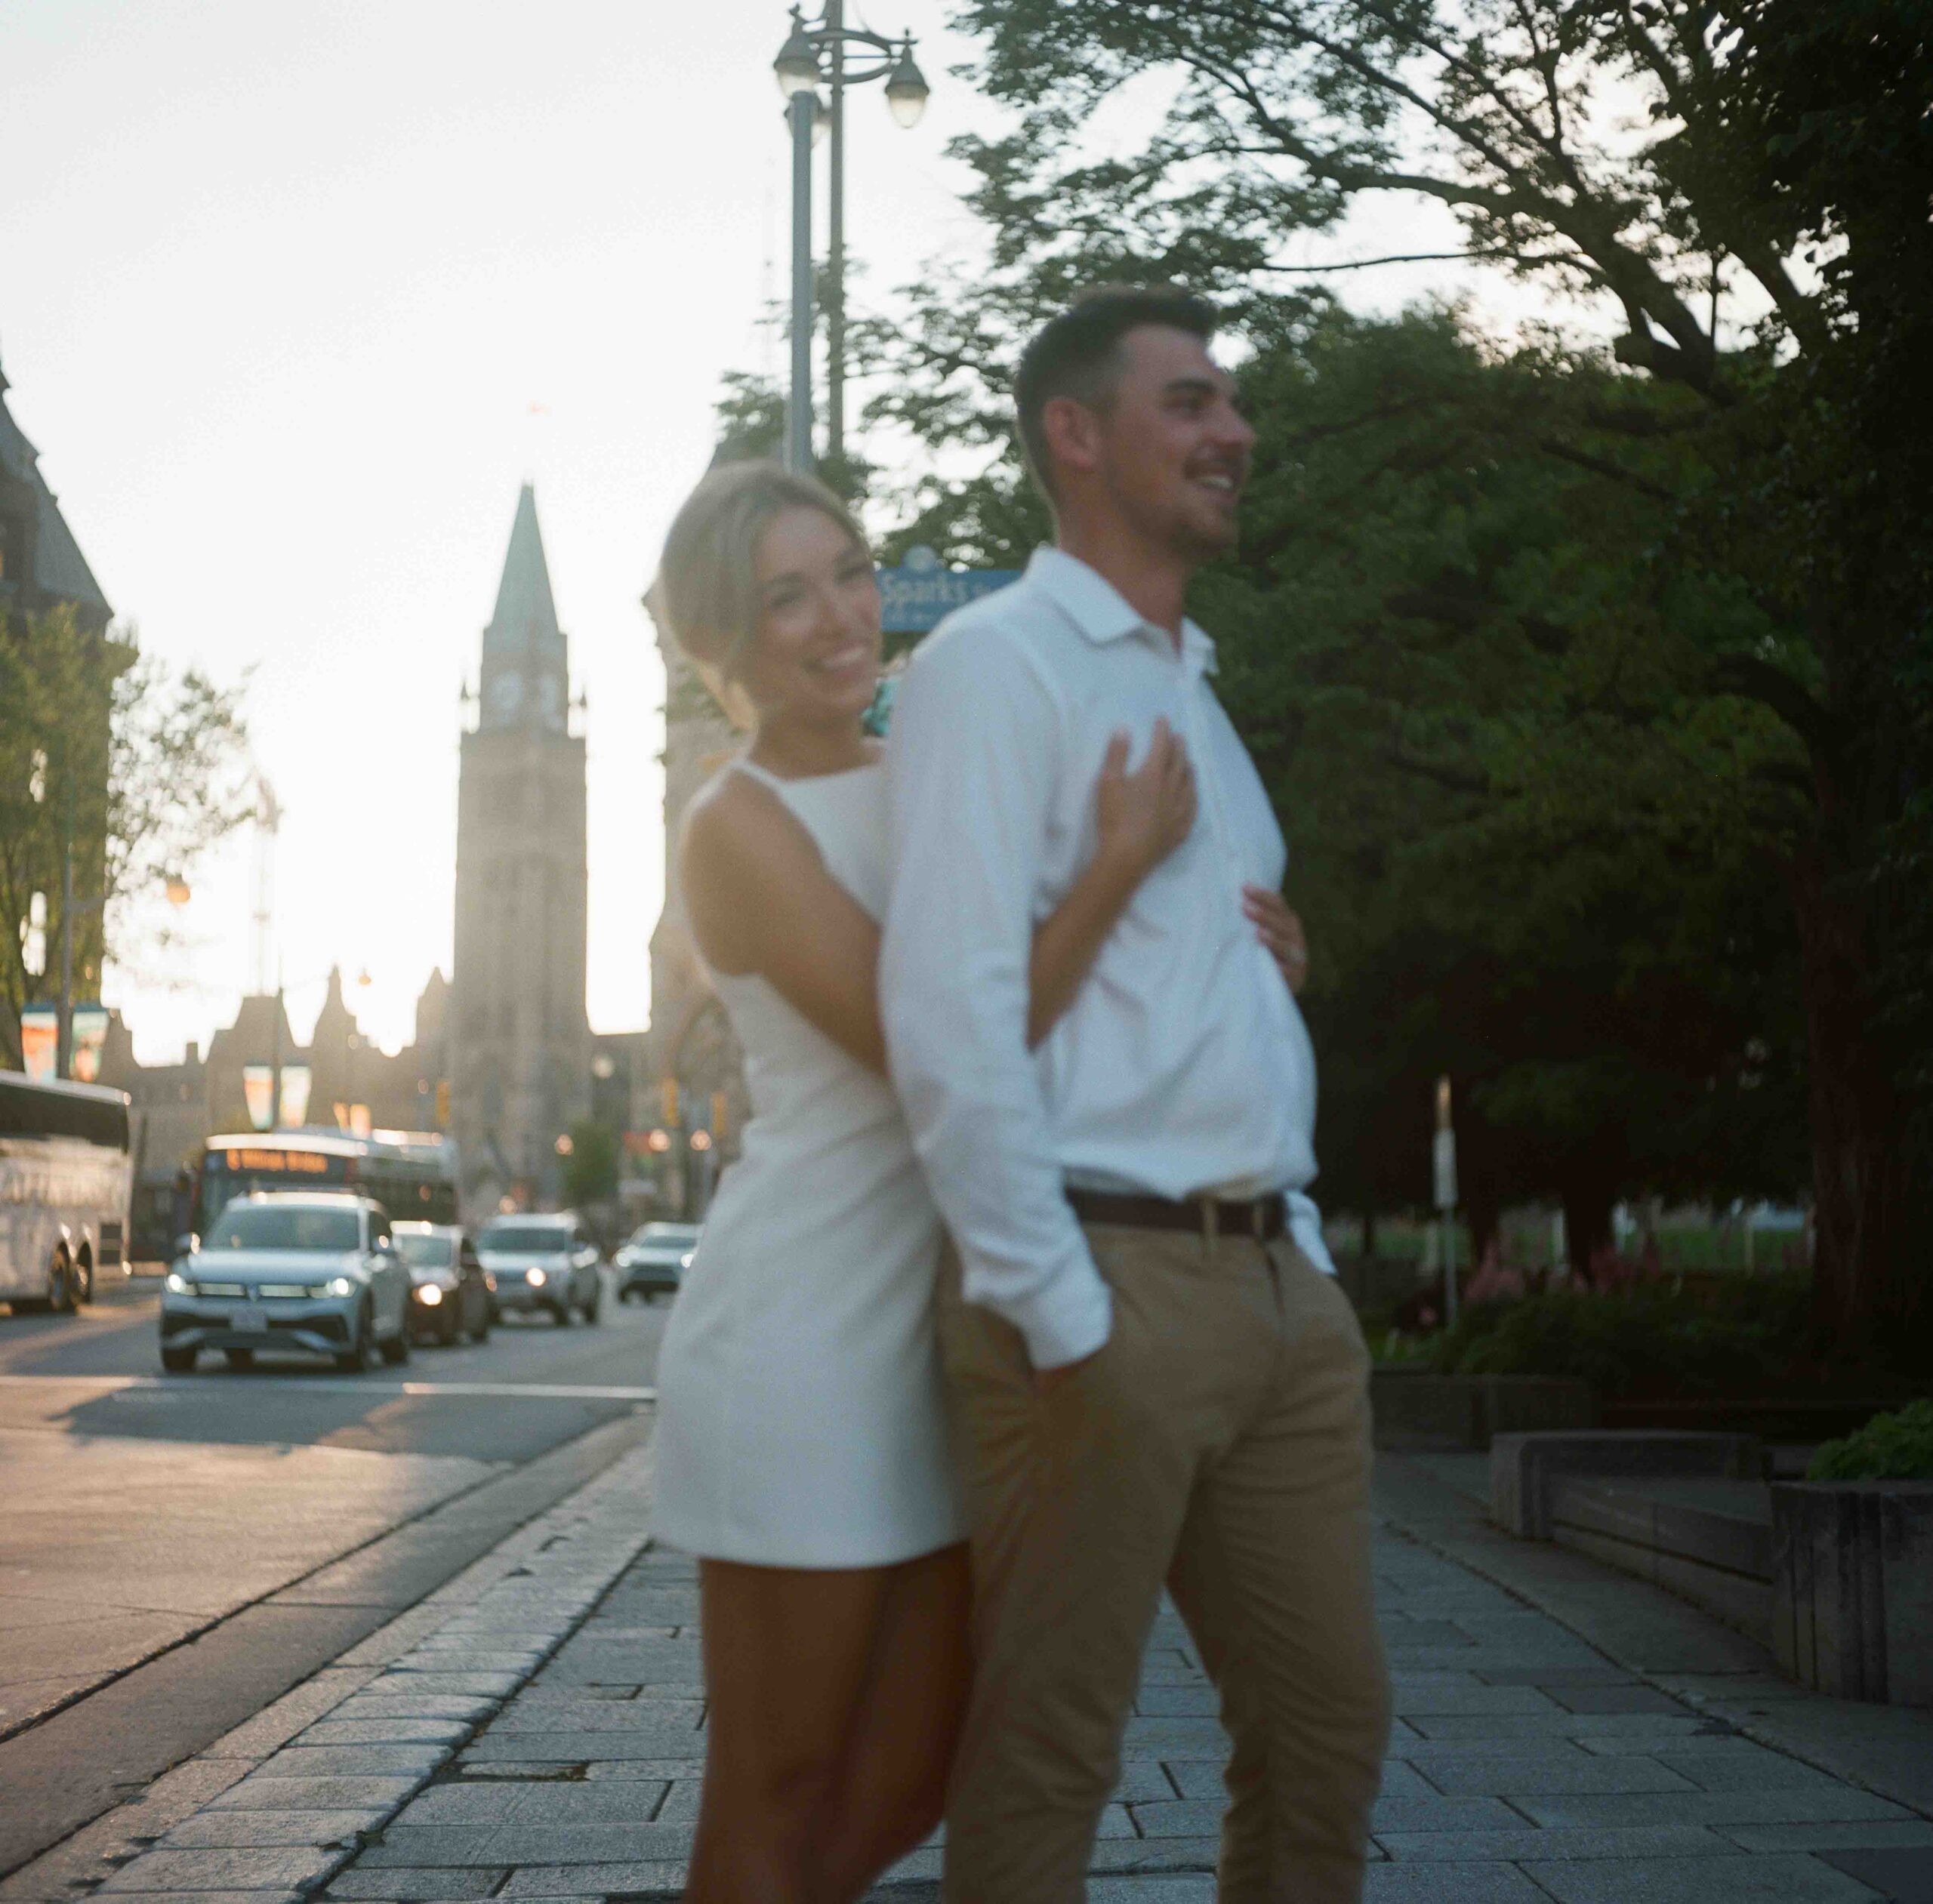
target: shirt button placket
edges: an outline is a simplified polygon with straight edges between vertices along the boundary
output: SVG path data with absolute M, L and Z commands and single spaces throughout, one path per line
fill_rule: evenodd
M 1207 692 L 1198 670 L 1182 662 L 1182 725 L 1184 736 L 1214 843 L 1224 867 L 1234 876 L 1238 888 L 1241 883 L 1240 864 L 1229 832 L 1222 801 L 1219 775 L 1204 732 L 1201 701 Z

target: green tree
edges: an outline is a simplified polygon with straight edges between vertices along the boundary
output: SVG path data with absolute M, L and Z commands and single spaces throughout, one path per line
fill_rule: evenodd
M 1204 578 L 1200 599 L 1220 644 L 1219 689 L 1259 763 L 1291 840 L 1293 893 L 1316 927 L 1319 957 L 1306 1005 L 1323 1053 L 1322 1194 L 1332 1206 L 1375 1210 L 1428 1200 L 1426 1133 L 1438 1075 L 1456 1080 L 1467 1201 L 1481 1246 L 1509 1200 L 1560 1197 L 1580 1263 L 1608 1240 L 1614 1198 L 1636 1192 L 1788 1194 L 1803 1175 L 1796 960 L 1789 915 L 1758 840 L 1796 812 L 1797 747 L 1760 709 L 1703 693 L 1709 651 L 1761 624 L 1735 590 L 1671 557 L 1666 501 L 1675 397 L 1652 397 L 1604 362 L 1546 344 L 1503 359 L 1446 310 L 1366 322 L 1321 299 L 1249 302 L 1243 391 L 1261 438 L 1238 558 Z M 928 504 L 930 523 L 968 522 L 951 552 L 980 537 L 993 502 L 1017 516 L 1028 501 L 1005 457 Z M 1606 410 L 1626 430 L 1647 402 L 1660 440 L 1658 477 L 1638 486 L 1599 468 L 1590 413 Z M 990 447 L 1004 406 L 993 380 L 960 378 L 952 402 L 985 404 Z
M 1716 765 L 1728 726 L 1750 714 L 1748 855 L 1782 886 L 1801 957 L 1821 1314 L 1842 1332 L 1923 1327 L 1929 1311 L 1918 1250 L 1933 1211 L 1925 1046 L 1899 1029 L 1933 956 L 1922 886 L 1930 753 L 1922 458 L 1886 392 L 1923 388 L 1924 367 L 1906 374 L 1925 313 L 1930 43 L 1906 0 L 1756 1 L 1728 10 L 1673 0 L 1472 0 L 1454 8 L 1435 0 L 968 0 L 961 20 L 984 37 L 983 82 L 1019 119 L 1006 137 L 960 141 L 992 232 L 991 269 L 976 281 L 930 286 L 915 334 L 895 350 L 909 391 L 885 399 L 880 413 L 963 449 L 987 445 L 962 539 L 992 522 L 1015 488 L 991 402 L 1016 337 L 1077 285 L 1106 276 L 1175 276 L 1219 290 L 1264 337 L 1297 307 L 1281 288 L 1350 266 L 1309 262 L 1306 246 L 1358 202 L 1392 193 L 1435 202 L 1455 222 L 1457 255 L 1485 260 L 1620 320 L 1612 356 L 1581 406 L 1550 408 L 1545 452 L 1655 514 L 1651 621 L 1666 610 L 1671 718 L 1630 722 L 1651 787 L 1687 734 L 1705 736 L 1693 760 Z M 1088 136 L 1093 114 L 1126 87 L 1165 97 L 1163 122 L 1136 153 L 1099 154 Z M 1593 648 L 1637 667 L 1654 649 L 1636 641 Z M 1790 758 L 1760 758 L 1766 722 L 1777 726 Z M 1678 776 L 1694 800 L 1713 784 L 1702 769 Z M 1865 192 L 1880 158 L 1895 168 L 1884 191 Z M 1688 641 L 1674 601 L 1697 595 Z
M 1579 461 L 1584 408 L 1628 399 L 1608 366 L 1549 347 L 1499 359 L 1445 311 L 1373 322 L 1329 309 L 1259 339 L 1241 380 L 1262 438 L 1238 561 L 1204 580 L 1201 600 L 1221 642 L 1220 689 L 1242 726 L 1291 836 L 1295 895 L 1316 926 L 1321 954 L 1306 1003 L 1324 1053 L 1324 1196 L 1375 1206 L 1426 1200 L 1425 1134 L 1438 1074 L 1457 1083 L 1466 1197 L 1481 1240 L 1508 1200 L 1555 1194 L 1564 1200 L 1578 1262 L 1608 1241 L 1611 1203 L 1633 1191 L 1789 1191 L 1803 1167 L 1786 1134 L 1801 1123 L 1791 927 L 1757 843 L 1787 808 L 1798 751 L 1780 726 L 1745 701 L 1717 707 L 1701 692 L 1706 655 L 1756 612 L 1662 551 L 1660 503 Z
M 785 400 L 783 393 L 773 381 L 751 373 L 729 372 L 723 377 L 724 392 L 715 406 L 719 438 L 714 461 L 728 462 L 746 460 L 778 460 L 782 453 L 785 439 Z
M 175 673 L 128 639 L 103 640 L 81 629 L 64 608 L 40 617 L 0 621 L 0 917 L 12 923 L 0 942 L 0 1056 L 17 1064 L 18 1013 L 26 1003 L 53 1000 L 57 989 L 63 860 L 72 846 L 75 998 L 97 993 L 103 965 L 110 959 L 127 966 L 165 947 L 154 902 L 165 880 L 190 873 L 202 854 L 245 820 L 250 809 L 241 774 L 245 737 L 236 695 L 192 669 Z
M 723 377 L 724 393 L 715 406 L 719 436 L 714 463 L 749 460 L 781 461 L 784 452 L 786 408 L 785 393 L 775 380 L 751 373 L 728 371 Z M 874 467 L 849 443 L 845 456 L 836 463 L 829 458 L 821 458 L 814 473 L 846 503 L 856 507 L 865 501 L 874 473 Z
M 587 1120 L 574 1125 L 570 1133 L 571 1145 L 565 1169 L 565 1194 L 568 1203 L 578 1208 L 609 1201 L 616 1197 L 619 1179 L 620 1146 L 618 1134 L 603 1123 Z

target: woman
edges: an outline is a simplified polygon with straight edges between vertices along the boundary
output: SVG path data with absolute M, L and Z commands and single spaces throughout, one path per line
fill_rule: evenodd
M 760 464 L 715 470 L 688 500 L 668 536 L 659 579 L 668 618 L 680 642 L 726 698 L 750 710 L 751 744 L 694 799 L 683 829 L 680 873 L 695 937 L 745 1050 L 753 1113 L 670 1320 L 661 1357 L 655 1526 L 661 1539 L 698 1556 L 708 1715 L 703 1800 L 686 1896 L 697 1904 L 834 1904 L 853 1897 L 936 1825 L 969 1676 L 965 1533 L 948 1459 L 931 1312 L 940 1228 L 889 1085 L 874 981 L 889 870 L 880 748 L 862 730 L 880 667 L 880 605 L 870 554 L 852 519 L 822 485 Z M 1111 744 L 1096 787 L 1093 862 L 1034 939 L 1029 1037 L 1037 1043 L 1066 1007 L 1129 896 L 1192 826 L 1195 788 L 1183 750 L 1163 726 L 1133 773 L 1124 737 Z

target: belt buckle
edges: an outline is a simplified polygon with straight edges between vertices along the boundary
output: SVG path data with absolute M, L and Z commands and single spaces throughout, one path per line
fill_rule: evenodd
M 1201 1222 L 1202 1239 L 1207 1254 L 1212 1259 L 1219 1233 L 1219 1204 L 1212 1193 L 1201 1193 L 1197 1198 Z

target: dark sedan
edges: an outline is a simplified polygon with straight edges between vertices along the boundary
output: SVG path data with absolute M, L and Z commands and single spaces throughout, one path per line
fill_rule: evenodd
M 394 1241 L 411 1277 L 412 1286 L 409 1311 L 412 1333 L 418 1339 L 453 1346 L 463 1336 L 479 1344 L 488 1341 L 492 1326 L 494 1286 L 467 1235 L 458 1226 L 405 1221 L 393 1225 Z

